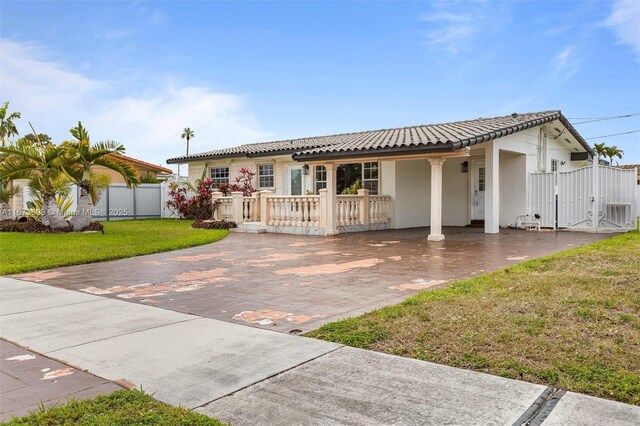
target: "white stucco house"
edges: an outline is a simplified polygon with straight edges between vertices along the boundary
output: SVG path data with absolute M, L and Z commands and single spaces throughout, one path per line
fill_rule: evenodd
M 437 124 L 433 124 L 249 144 L 168 159 L 167 164 L 189 164 L 189 180 L 194 181 L 204 174 L 219 184 L 232 182 L 243 165 L 256 173 L 254 185 L 258 191 L 251 196 L 214 194 L 221 202 L 219 217 L 237 220 L 247 230 L 308 234 L 331 235 L 343 232 L 392 228 L 429 227 L 429 241 L 443 240 L 442 226 L 484 225 L 485 233 L 498 233 L 501 227 L 514 226 L 521 214 L 542 214 L 532 210 L 541 187 L 531 176 L 540 173 L 549 175 L 589 167 L 594 151 L 561 112 L 556 110 Z M 341 195 L 342 191 L 360 179 L 363 188 L 355 195 Z

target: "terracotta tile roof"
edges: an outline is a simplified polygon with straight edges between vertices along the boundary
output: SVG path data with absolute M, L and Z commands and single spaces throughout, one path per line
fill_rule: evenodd
M 173 174 L 172 170 L 161 166 L 150 163 L 131 157 L 121 154 L 107 154 L 111 157 L 126 161 L 130 163 L 154 170 L 160 172 L 168 174 Z
M 563 125 L 587 151 L 593 154 L 592 149 L 561 113 L 556 110 L 533 113 L 519 114 L 490 118 L 484 118 L 440 124 L 432 124 L 331 135 L 242 145 L 237 147 L 212 151 L 168 159 L 168 164 L 218 158 L 245 156 L 250 157 L 281 154 L 292 154 L 293 159 L 319 159 L 333 157 L 346 157 L 356 155 L 379 155 L 403 153 L 450 151 L 481 143 L 544 124 L 559 120 Z

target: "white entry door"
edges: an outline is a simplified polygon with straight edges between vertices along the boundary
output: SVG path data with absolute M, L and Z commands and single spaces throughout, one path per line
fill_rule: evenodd
M 475 161 L 473 170 L 472 203 L 472 219 L 477 220 L 485 220 L 485 199 L 486 177 L 485 161 Z
M 288 195 L 303 195 L 304 181 L 302 166 L 287 166 L 287 191 Z

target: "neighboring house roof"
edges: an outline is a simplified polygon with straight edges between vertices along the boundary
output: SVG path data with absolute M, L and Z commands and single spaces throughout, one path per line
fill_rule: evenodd
M 110 156 L 117 159 L 126 161 L 133 164 L 150 169 L 155 171 L 169 174 L 173 174 L 172 170 L 161 166 L 150 163 L 131 157 L 121 154 L 107 154 Z
M 617 167 L 624 169 L 638 169 L 640 175 L 640 164 L 626 164 L 624 165 L 620 165 Z
M 620 165 L 617 167 L 624 169 L 636 169 L 637 171 L 637 181 L 639 185 L 640 183 L 640 164 L 628 164 L 624 165 Z
M 171 164 L 183 162 L 232 157 L 257 157 L 269 155 L 290 154 L 297 160 L 334 158 L 358 155 L 377 155 L 425 152 L 448 152 L 488 141 L 558 120 L 586 151 L 593 155 L 593 150 L 562 114 L 559 110 L 533 113 L 519 114 L 490 118 L 484 118 L 440 124 L 434 124 L 368 131 L 250 144 L 168 159 L 167 163 Z

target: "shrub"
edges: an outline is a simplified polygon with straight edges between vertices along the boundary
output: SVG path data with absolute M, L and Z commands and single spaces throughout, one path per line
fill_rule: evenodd
M 171 199 L 165 204 L 170 208 L 178 213 L 182 218 L 191 219 L 201 219 L 199 220 L 210 219 L 213 215 L 213 204 L 212 199 L 213 187 L 211 178 L 203 178 L 196 181 L 196 186 L 186 183 L 173 183 L 170 187 L 169 195 Z
M 0 232 L 12 232 L 35 233 L 65 233 L 74 232 L 73 228 L 71 225 L 61 228 L 53 228 L 44 225 L 40 222 L 34 219 L 30 219 L 26 220 L 0 220 Z M 104 229 L 102 223 L 93 222 L 88 226 L 79 231 L 80 232 L 95 231 L 104 233 Z
M 197 220 L 192 224 L 192 228 L 201 229 L 228 229 L 237 228 L 237 224 L 233 221 L 221 220 Z

